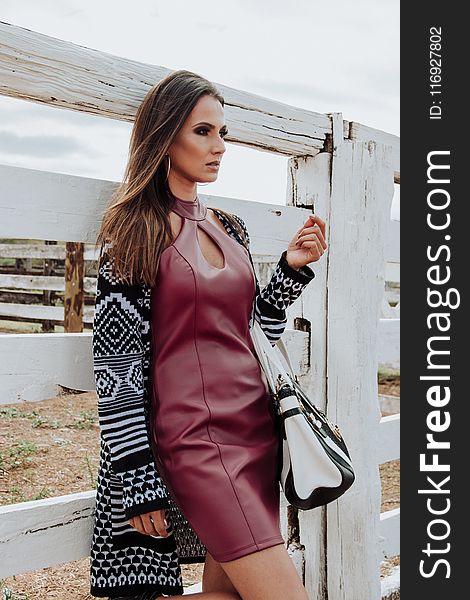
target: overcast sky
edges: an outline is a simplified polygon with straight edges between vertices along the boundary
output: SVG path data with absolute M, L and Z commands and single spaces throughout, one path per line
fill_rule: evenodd
M 0 17 L 2 21 L 95 49 L 166 68 L 192 70 L 217 83 L 240 89 L 317 112 L 342 112 L 344 118 L 399 135 L 399 0 L 333 0 L 329 2 L 310 0 L 207 0 L 136 1 L 116 0 L 2 0 Z M 131 124 L 0 96 L 0 163 L 118 181 L 123 177 L 127 155 Z M 228 144 L 223 166 L 216 183 L 198 187 L 200 192 L 285 204 L 287 158 Z M 399 218 L 398 192 L 394 200 L 392 217 Z

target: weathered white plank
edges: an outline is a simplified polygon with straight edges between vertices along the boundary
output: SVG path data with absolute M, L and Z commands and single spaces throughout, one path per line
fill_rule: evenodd
M 64 174 L 0 165 L 0 237 L 27 239 L 48 239 L 62 241 L 81 241 L 94 243 L 101 218 L 109 199 L 116 188 L 117 183 Z
M 89 556 L 96 494 L 95 489 L 89 491 L 71 494 L 40 500 L 0 506 L 0 554 L 3 558 L 0 562 L 0 577 L 8 577 L 43 568 L 54 566 Z M 198 591 L 195 587 L 185 589 L 185 592 Z
M 399 555 L 400 553 L 400 508 L 390 510 L 380 514 L 380 544 L 383 558 Z
M 40 244 L 29 244 L 0 244 L 0 258 L 7 258 L 52 259 L 65 260 L 66 252 L 65 244 L 56 244 L 52 245 Z M 98 259 L 99 251 L 95 251 L 93 246 L 86 246 L 84 249 L 84 259 L 89 261 Z
M 400 318 L 400 302 L 398 302 L 395 306 L 391 307 L 393 314 L 392 318 Z
M 33 320 L 47 320 L 54 321 L 58 323 L 62 322 L 64 318 L 64 308 L 60 306 L 53 306 L 26 304 L 4 303 L 0 303 L 0 318 L 7 319 L 10 317 L 20 317 L 25 320 L 29 319 Z M 93 317 L 94 307 L 88 306 L 84 309 L 83 323 L 92 323 Z
M 399 283 L 400 281 L 400 264 L 398 263 L 390 263 L 390 262 L 386 264 L 385 275 L 385 281 Z
M 44 290 L 65 291 L 65 278 L 57 276 L 31 275 L 0 274 L 0 288 L 20 289 L 29 290 Z M 83 282 L 83 286 L 85 294 L 96 294 L 96 277 L 84 277 Z
M 0 334 L 0 404 L 11 404 L 26 401 L 39 401 L 46 398 L 55 397 L 60 391 L 59 385 L 76 390 L 92 392 L 95 388 L 92 359 L 92 332 L 77 333 Z M 301 374 L 305 369 L 308 335 L 304 332 L 286 329 L 284 334 L 293 366 L 297 373 Z
M 281 533 L 285 541 L 288 539 L 288 529 L 287 512 L 287 508 L 288 504 L 284 494 L 283 494 L 281 490 L 280 497 L 280 527 Z
M 27 239 L 48 239 L 66 241 L 81 241 L 94 244 L 103 213 L 118 183 L 70 175 L 0 165 L 0 237 Z M 208 206 L 231 210 L 244 218 L 250 233 L 252 253 L 279 257 L 296 231 L 304 221 L 309 211 L 292 207 L 203 194 L 199 194 L 201 201 Z
M 385 261 L 395 263 L 400 263 L 400 221 L 394 220 L 390 220 L 388 223 L 386 235 L 385 246 L 384 253 L 385 251 Z
M 184 588 L 183 595 L 189 595 L 197 593 L 202 592 L 202 581 Z
M 391 368 L 396 369 L 400 368 L 400 318 L 382 318 L 379 320 L 378 343 L 378 362 L 381 367 Z
M 400 458 L 400 414 L 393 414 L 393 415 L 382 417 L 379 426 L 379 441 L 376 452 L 378 465 L 386 462 Z
M 3 506 L 0 506 L 0 563 L 0 577 L 7 577 L 79 559 L 89 555 L 93 523 L 93 514 L 96 493 L 94 490 L 57 497 Z
M 385 293 L 384 295 L 381 304 L 381 318 L 388 318 L 386 319 L 395 318 L 399 318 L 399 309 L 397 309 L 389 304 L 388 300 L 385 296 Z
M 380 484 L 375 458 L 377 447 L 380 442 L 378 425 L 380 418 L 377 381 L 378 331 L 381 303 L 384 287 L 385 255 L 384 245 L 394 190 L 391 147 L 371 142 L 347 142 L 337 146 L 332 166 L 332 187 L 329 220 L 327 331 L 327 414 L 341 427 L 355 465 L 356 481 L 352 488 L 336 502 L 327 505 L 327 532 L 328 600 L 376 599 L 380 597 L 380 559 L 377 543 L 379 534 Z
M 379 394 L 379 404 L 381 412 L 386 412 L 396 414 L 400 412 L 400 396 L 387 395 L 383 394 Z
M 367 142 L 372 140 L 382 144 L 391 146 L 392 150 L 392 161 L 394 173 L 394 179 L 395 183 L 400 183 L 400 138 L 397 136 L 362 124 L 357 122 L 351 121 L 349 124 L 349 139 L 356 141 L 363 141 Z
M 400 290 L 399 288 L 391 287 L 389 288 L 386 286 L 384 295 L 389 303 L 394 303 L 395 305 L 400 302 Z
M 162 67 L 143 63 L 89 48 L 6 23 L 0 23 L 0 77 L 2 81 L 1 94 L 60 108 L 65 108 L 125 121 L 133 121 L 137 108 L 150 88 L 173 70 Z M 230 132 L 226 140 L 267 151 L 289 155 L 307 155 L 317 153 L 323 146 L 326 136 L 331 130 L 331 122 L 326 114 L 309 111 L 216 83 L 225 100 L 225 117 Z
M 301 374 L 300 381 L 307 392 L 320 408 L 325 409 L 326 383 L 325 375 L 326 369 L 326 318 L 327 255 L 323 255 L 321 259 L 309 265 L 315 273 L 315 279 L 310 282 L 294 305 L 288 310 L 289 326 L 293 326 L 294 315 L 302 317 L 309 330 L 309 358 L 310 368 Z M 304 206 L 312 205 L 312 209 L 326 222 L 327 236 L 330 225 L 328 215 L 329 179 L 331 155 L 326 152 L 313 157 L 291 159 L 288 163 L 288 180 L 287 200 L 291 199 L 295 205 Z M 300 542 L 304 548 L 305 570 L 304 581 L 308 597 L 323 600 L 326 587 L 327 570 L 323 545 L 325 532 L 325 509 L 308 511 L 298 511 L 300 530 Z
M 95 385 L 92 362 L 92 332 L 77 333 L 0 334 L 0 404 L 10 404 L 25 401 L 35 401 L 56 396 L 61 391 L 58 385 L 77 390 L 86 391 L 95 391 Z
M 296 374 L 299 376 L 306 374 L 309 368 L 309 343 L 310 337 L 308 332 L 286 328 L 283 334 L 283 340 L 286 346 L 291 362 Z M 297 314 L 301 308 L 300 302 L 296 301 L 291 307 L 291 314 L 298 316 Z

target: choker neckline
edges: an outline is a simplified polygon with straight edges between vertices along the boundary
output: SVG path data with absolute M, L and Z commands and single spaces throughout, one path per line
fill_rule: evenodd
M 171 194 L 173 201 L 171 209 L 178 214 L 183 217 L 192 220 L 205 220 L 207 212 L 207 207 L 201 203 L 199 196 L 196 196 L 195 201 L 189 201 L 179 198 L 173 194 Z

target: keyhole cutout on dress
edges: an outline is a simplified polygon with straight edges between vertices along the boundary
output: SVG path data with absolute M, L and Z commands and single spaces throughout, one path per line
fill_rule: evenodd
M 225 257 L 217 242 L 199 226 L 197 226 L 196 231 L 199 248 L 206 262 L 212 267 L 220 270 L 225 268 Z

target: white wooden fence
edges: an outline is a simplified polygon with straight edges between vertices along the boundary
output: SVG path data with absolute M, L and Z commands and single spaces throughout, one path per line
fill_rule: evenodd
M 276 260 L 313 208 L 327 223 L 328 253 L 313 266 L 317 277 L 290 309 L 286 341 L 295 358 L 302 384 L 343 430 L 356 468 L 357 481 L 344 497 L 322 509 L 289 514 L 289 527 L 284 505 L 281 515 L 285 539 L 293 539 L 289 549 L 312 599 L 375 600 L 381 598 L 380 563 L 385 556 L 399 554 L 398 534 L 399 510 L 380 514 L 380 483 L 378 465 L 399 457 L 398 415 L 381 419 L 377 386 L 377 362 L 398 364 L 398 318 L 381 318 L 387 261 L 394 270 L 399 263 L 396 224 L 389 221 L 394 182 L 399 182 L 399 138 L 344 119 L 337 113 L 328 115 L 307 111 L 219 85 L 226 100 L 225 117 L 231 133 L 227 141 L 288 156 L 286 206 L 200 194 L 202 202 L 241 214 L 249 229 L 256 261 Z M 107 54 L 0 22 L 0 54 L 1 94 L 45 104 L 130 121 L 149 87 L 171 71 Z M 16 167 L 0 166 L 0 238 L 39 239 L 94 242 L 104 208 L 117 183 Z M 95 491 L 81 493 L 0 507 L 0 578 L 89 556 Z M 81 390 L 94 390 L 90 333 L 0 335 L 0 402 L 11 403 L 53 396 L 60 385 Z M 293 517 L 301 529 L 299 540 L 292 535 Z
M 24 303 L 24 294 L 40 290 L 45 290 L 62 293 L 66 292 L 66 282 L 64 276 L 39 274 L 30 274 L 1 272 L 5 269 L 0 268 L 0 289 L 3 293 L 11 291 L 14 301 L 0 301 L 0 320 L 43 321 L 52 321 L 59 324 L 63 324 L 65 310 L 63 305 L 55 306 L 45 305 L 41 303 Z M 36 243 L 18 244 L 0 243 L 0 259 L 24 259 L 30 266 L 32 259 L 38 259 L 52 261 L 61 260 L 65 262 L 66 256 L 66 244 L 49 245 Z M 96 277 L 84 276 L 83 281 L 83 290 L 86 295 L 95 295 L 96 285 Z M 83 306 L 83 323 L 92 325 L 94 306 Z M 84 250 L 84 261 L 95 261 L 98 254 L 92 246 Z

